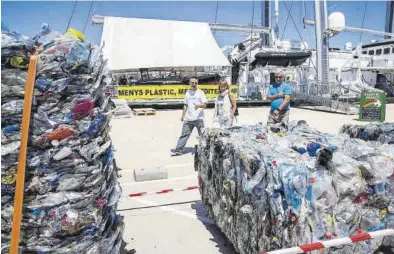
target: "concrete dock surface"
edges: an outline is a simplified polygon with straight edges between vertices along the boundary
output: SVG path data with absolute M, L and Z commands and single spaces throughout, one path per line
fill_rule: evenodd
M 181 132 L 182 124 L 180 120 L 182 110 L 162 110 L 151 116 L 134 116 L 130 118 L 113 119 L 111 123 L 112 128 L 111 133 L 117 165 L 122 169 L 120 179 L 123 190 L 123 195 L 118 208 L 120 214 L 124 215 L 126 226 L 124 236 L 124 240 L 132 245 L 138 253 L 152 253 L 169 254 L 198 253 L 211 254 L 222 253 L 229 254 L 236 253 L 232 246 L 212 221 L 206 218 L 200 199 L 199 189 L 148 195 L 137 197 L 128 197 L 129 194 L 143 192 L 153 192 L 165 189 L 180 189 L 197 185 L 197 174 L 194 170 L 194 146 L 198 143 L 196 129 L 187 143 L 187 149 L 188 153 L 181 156 L 171 156 L 170 149 L 174 148 Z M 358 121 L 358 115 L 343 115 L 296 108 L 292 108 L 290 114 L 290 120 L 305 120 L 311 126 L 323 132 L 337 134 L 341 126 L 346 123 L 361 124 L 368 124 Z M 260 107 L 256 108 L 239 108 L 239 116 L 237 125 L 266 123 L 269 107 Z M 168 169 L 168 179 L 143 182 L 134 182 L 133 170 L 139 168 L 152 168 L 155 167 L 164 167 Z M 386 108 L 386 121 L 394 121 L 394 104 L 388 104 Z M 213 109 L 206 109 L 205 114 L 206 128 L 212 125 Z

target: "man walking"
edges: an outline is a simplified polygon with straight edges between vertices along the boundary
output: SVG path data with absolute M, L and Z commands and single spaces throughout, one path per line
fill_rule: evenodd
M 183 121 L 183 125 L 182 132 L 175 149 L 171 149 L 171 152 L 177 155 L 183 154 L 185 146 L 195 126 L 196 127 L 199 135 L 202 135 L 204 130 L 204 114 L 203 110 L 206 106 L 207 100 L 204 92 L 197 88 L 198 84 L 198 78 L 191 78 L 189 82 L 191 88 L 186 94 L 184 100 L 184 106 L 182 114 L 181 121 Z
M 288 129 L 289 116 L 290 104 L 290 100 L 292 92 L 292 88 L 290 84 L 284 82 L 284 72 L 278 69 L 275 73 L 275 83 L 270 85 L 267 94 L 267 99 L 271 101 L 271 109 L 268 117 L 267 126 L 274 132 L 287 131 Z

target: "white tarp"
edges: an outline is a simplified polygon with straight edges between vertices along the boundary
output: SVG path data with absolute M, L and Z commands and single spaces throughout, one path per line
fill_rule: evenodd
M 166 69 L 173 68 L 213 66 L 230 66 L 229 62 L 222 52 L 213 36 L 208 23 L 176 21 L 132 18 L 105 17 L 101 42 L 104 47 L 104 57 L 108 59 L 108 66 L 111 71 L 115 71 L 136 70 L 142 68 Z

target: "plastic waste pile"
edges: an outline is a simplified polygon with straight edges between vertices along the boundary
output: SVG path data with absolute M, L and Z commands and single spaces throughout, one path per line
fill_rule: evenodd
M 132 112 L 129 106 L 128 105 L 126 100 L 122 99 L 113 99 L 113 101 L 116 107 L 114 114 L 114 117 L 117 118 L 129 118 L 132 116 Z
M 297 246 L 318 241 L 344 237 L 360 232 L 367 232 L 394 227 L 394 183 L 393 179 L 394 161 L 394 146 L 387 144 L 381 145 L 351 138 L 347 134 L 333 135 L 321 133 L 302 122 L 290 124 L 288 134 L 267 132 L 262 124 L 250 126 L 234 127 L 226 130 L 208 129 L 200 140 L 195 157 L 195 166 L 199 174 L 199 182 L 202 201 L 208 216 L 214 219 L 219 227 L 240 253 L 255 253 Z M 372 253 L 379 248 L 394 248 L 394 236 L 330 248 L 317 253 Z
M 20 134 L 28 60 L 28 52 L 34 46 L 40 46 L 38 58 L 30 127 L 26 168 L 26 178 L 20 240 L 20 252 L 28 253 L 118 253 L 122 242 L 122 236 L 124 228 L 123 217 L 116 214 L 117 204 L 121 194 L 109 131 L 109 122 L 112 116 L 114 107 L 113 103 L 103 95 L 103 90 L 107 82 L 105 74 L 105 62 L 100 59 L 100 49 L 84 42 L 83 36 L 77 30 L 70 30 L 65 34 L 51 32 L 48 26 L 43 26 L 44 30 L 32 40 L 28 40 L 15 33 L 2 29 L 2 95 L 1 116 L 2 128 L 1 173 L 1 206 L 1 253 L 9 253 L 18 156 L 20 145 Z
M 385 122 L 387 123 L 372 123 L 365 125 L 359 125 L 347 124 L 343 125 L 340 131 L 342 133 L 347 133 L 350 137 L 355 138 L 359 138 L 368 141 L 378 141 L 381 143 L 387 143 L 394 144 L 394 123 Z

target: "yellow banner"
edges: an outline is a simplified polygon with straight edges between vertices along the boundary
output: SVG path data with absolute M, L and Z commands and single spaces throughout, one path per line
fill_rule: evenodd
M 134 100 L 137 99 L 183 99 L 186 93 L 190 89 L 190 85 L 138 85 L 134 86 L 118 86 L 118 99 Z M 202 90 L 203 90 L 207 98 L 216 98 L 219 93 L 218 85 L 207 85 L 201 84 L 197 87 Z M 231 85 L 229 90 L 234 97 L 238 97 L 238 85 Z

